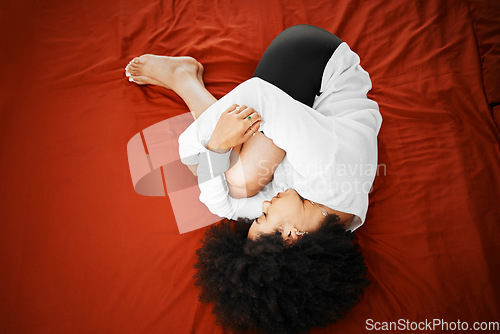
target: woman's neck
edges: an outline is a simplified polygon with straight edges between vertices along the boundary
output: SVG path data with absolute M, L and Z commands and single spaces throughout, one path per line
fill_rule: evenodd
M 344 225 L 345 229 L 346 228 L 350 225 L 354 218 L 354 215 L 349 213 L 347 213 L 332 209 L 324 205 L 318 204 L 319 205 L 325 210 L 326 210 L 328 214 L 333 214 L 337 215 L 340 219 L 339 223 Z

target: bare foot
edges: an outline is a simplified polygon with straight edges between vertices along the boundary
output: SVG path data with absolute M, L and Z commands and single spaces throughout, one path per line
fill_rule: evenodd
M 175 85 L 184 75 L 195 76 L 204 86 L 203 79 L 203 73 L 204 69 L 202 65 L 192 57 L 172 57 L 146 54 L 135 58 L 126 66 L 126 74 L 129 80 L 141 85 L 156 85 L 170 89 L 175 90 Z

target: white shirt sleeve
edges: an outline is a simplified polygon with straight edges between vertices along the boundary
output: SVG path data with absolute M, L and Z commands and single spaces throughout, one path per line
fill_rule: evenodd
M 271 182 L 263 190 L 254 196 L 248 198 L 236 199 L 230 196 L 228 187 L 224 173 L 229 167 L 229 159 L 231 151 L 221 154 L 207 150 L 200 154 L 198 168 L 197 170 L 199 187 L 201 192 L 200 197 L 200 201 L 204 203 L 211 212 L 217 215 L 231 219 L 236 219 L 240 217 L 255 218 L 261 215 L 263 201 L 268 200 L 274 196 Z
M 253 219 L 259 217 L 262 211 L 262 203 L 267 200 L 269 200 L 275 195 L 265 188 L 253 197 L 238 199 L 236 199 L 230 196 L 224 174 L 222 174 L 204 182 L 198 184 L 201 192 L 200 197 L 200 201 L 204 203 L 211 212 L 221 217 L 225 217 L 231 219 L 237 219 L 241 217 Z M 273 187 L 268 184 L 266 187 Z

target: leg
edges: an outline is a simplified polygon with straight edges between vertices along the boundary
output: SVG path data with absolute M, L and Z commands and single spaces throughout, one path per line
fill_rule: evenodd
M 320 88 L 323 71 L 328 61 L 336 49 L 342 42 L 337 36 L 321 28 L 309 25 L 296 25 L 285 30 L 276 37 L 264 53 L 253 75 L 271 83 L 286 92 L 295 99 L 312 107 L 315 97 L 320 94 Z M 190 109 L 195 119 L 216 100 L 205 88 L 202 78 L 203 72 L 203 66 L 191 57 L 164 57 L 148 55 L 144 55 L 133 60 L 127 67 L 132 75 L 132 80 L 139 84 L 150 84 L 159 85 L 175 91 L 186 103 Z
M 298 25 L 287 29 L 278 35 L 266 50 L 258 65 L 254 75 L 273 84 L 287 93 L 295 99 L 311 107 L 316 96 L 320 94 L 320 89 L 323 72 L 326 65 L 335 50 L 342 42 L 337 36 L 323 29 L 308 25 Z M 239 197 L 252 196 L 259 192 L 272 178 L 275 170 L 284 157 L 286 152 L 279 148 L 268 138 L 258 131 L 255 136 L 245 143 L 238 152 L 240 157 L 235 168 L 227 171 L 225 176 L 234 184 L 230 191 L 232 197 Z
M 336 49 L 342 42 L 337 36 L 321 28 L 309 25 L 296 25 L 285 30 L 276 37 L 267 49 L 261 59 L 254 73 L 254 77 L 258 77 L 276 86 L 287 93 L 295 99 L 311 107 L 312 107 L 315 97 L 320 94 L 320 89 L 323 72 L 326 65 Z
M 332 34 L 320 28 L 304 25 L 299 25 L 285 30 L 272 42 L 259 63 L 254 75 L 263 79 L 275 85 L 286 92 L 294 98 L 310 106 L 319 92 L 323 70 L 327 62 L 337 47 L 342 41 Z M 175 91 L 183 99 L 190 109 L 195 119 L 216 100 L 205 88 L 202 79 L 203 66 L 190 57 L 162 57 L 146 55 L 134 61 L 127 67 L 132 75 L 132 80 L 139 84 L 156 84 Z M 271 180 L 275 170 L 286 154 L 268 138 L 263 134 L 258 132 L 243 145 L 234 148 L 231 157 L 231 167 L 226 173 L 230 194 L 237 198 L 254 196 Z M 190 168 L 194 173 L 196 165 Z M 187 64 L 190 66 L 179 66 L 179 64 Z
M 217 101 L 213 95 L 205 88 L 202 77 L 203 73 L 203 66 L 191 57 L 167 57 L 148 55 L 144 55 L 133 60 L 126 68 L 127 74 L 133 82 L 142 85 L 148 84 L 160 86 L 172 90 L 178 94 L 188 106 L 194 118 L 198 118 L 207 108 Z M 231 167 L 226 173 L 226 178 L 231 196 L 239 198 L 252 196 L 259 192 L 270 180 L 275 169 L 284 156 L 284 152 L 275 146 L 272 141 L 261 133 L 257 133 L 243 145 L 234 148 L 230 158 Z M 252 160 L 263 158 L 258 167 L 249 169 Z M 243 150 L 248 153 L 242 158 L 238 155 L 244 146 L 252 148 Z M 196 175 L 196 166 L 187 166 Z M 265 178 L 260 178 L 259 174 L 266 174 Z
M 205 88 L 203 81 L 203 66 L 192 57 L 170 57 L 150 55 L 143 55 L 132 60 L 126 67 L 126 74 L 132 82 L 142 85 L 150 84 L 160 86 L 174 91 L 184 100 L 191 112 L 194 119 L 196 119 L 209 107 L 218 100 Z M 197 165 L 187 166 L 193 174 L 197 176 Z

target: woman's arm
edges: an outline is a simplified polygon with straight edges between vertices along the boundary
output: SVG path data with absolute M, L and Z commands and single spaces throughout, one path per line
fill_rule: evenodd
M 239 199 L 229 195 L 231 185 L 227 182 L 224 174 L 229 168 L 229 154 L 237 159 L 235 165 L 244 163 L 237 153 L 242 153 L 243 159 L 252 158 L 244 152 L 246 144 L 257 145 L 271 141 L 262 134 L 253 135 L 260 124 L 260 116 L 251 108 L 243 106 L 237 112 L 234 104 L 219 115 L 209 139 L 205 136 L 199 136 L 199 131 L 194 131 L 193 128 L 188 128 L 179 139 L 182 154 L 185 162 L 198 162 L 197 170 L 199 187 L 201 192 L 200 199 L 208 208 L 211 212 L 220 216 L 235 219 L 241 217 L 258 217 L 262 209 L 262 202 L 271 199 L 276 193 L 272 183 L 266 187 L 262 186 L 256 194 L 249 194 L 243 190 Z M 271 168 L 271 176 L 279 162 Z M 187 153 L 193 153 L 190 157 Z M 234 170 L 238 170 L 233 166 Z
M 230 168 L 225 172 L 225 176 L 230 195 L 234 198 L 242 198 L 251 197 L 255 195 L 265 187 L 271 180 L 276 169 L 285 156 L 285 151 L 279 148 L 268 138 L 262 133 L 257 131 L 260 122 L 260 116 L 252 108 L 248 108 L 241 106 L 239 112 L 234 112 L 236 105 L 233 105 L 220 116 L 217 124 L 210 138 L 207 148 L 216 152 L 223 153 L 227 151 L 229 146 L 234 145 L 230 157 Z M 187 165 L 187 166 L 196 177 L 198 165 Z M 246 120 L 245 116 L 250 116 L 252 120 Z M 241 144 L 236 144 L 243 141 L 245 141 Z

